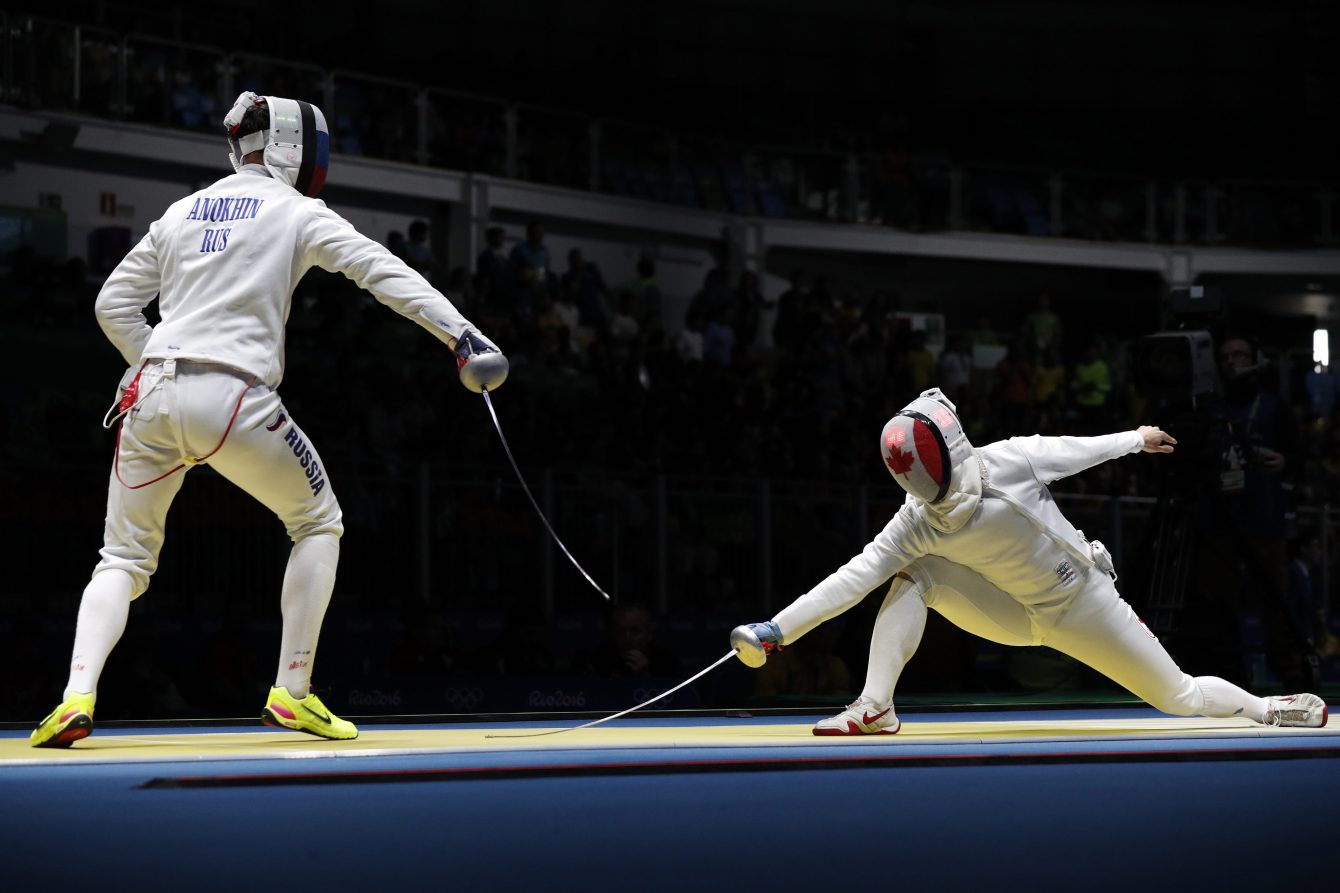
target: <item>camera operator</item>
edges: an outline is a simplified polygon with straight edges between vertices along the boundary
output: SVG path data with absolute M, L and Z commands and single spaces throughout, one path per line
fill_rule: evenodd
M 1208 529 L 1202 539 L 1201 581 L 1211 593 L 1223 594 L 1228 606 L 1260 614 L 1264 628 L 1266 657 L 1271 670 L 1286 683 L 1312 683 L 1317 659 L 1304 634 L 1291 619 L 1286 602 L 1288 574 L 1287 542 L 1294 533 L 1294 484 L 1301 465 L 1301 430 L 1291 407 L 1269 387 L 1268 366 L 1255 342 L 1241 334 L 1231 333 L 1220 339 L 1217 354 L 1223 393 L 1218 499 L 1211 501 Z

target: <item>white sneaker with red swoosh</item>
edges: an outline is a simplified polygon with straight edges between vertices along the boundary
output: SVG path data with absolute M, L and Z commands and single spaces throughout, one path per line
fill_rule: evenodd
M 892 701 L 882 705 L 867 699 L 859 699 L 836 716 L 822 720 L 815 725 L 812 731 L 815 736 L 843 736 L 881 734 L 892 735 L 899 731 L 901 723 L 893 709 Z
M 1318 728 L 1325 726 L 1328 719 L 1328 709 L 1326 703 L 1318 696 L 1306 693 L 1298 695 L 1266 697 L 1267 711 L 1264 723 L 1271 726 Z

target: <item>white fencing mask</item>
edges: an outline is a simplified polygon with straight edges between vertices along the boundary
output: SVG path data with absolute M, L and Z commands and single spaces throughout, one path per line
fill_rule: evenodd
M 954 532 L 971 517 L 980 499 L 982 481 L 979 460 L 961 425 L 953 403 L 936 387 L 924 392 L 901 410 L 885 425 L 881 435 L 881 452 L 886 466 L 897 483 L 908 493 L 909 498 L 923 505 L 931 525 L 944 532 Z
M 324 186 L 329 162 L 329 133 L 325 117 L 319 108 L 304 101 L 271 96 L 260 96 L 249 91 L 241 94 L 223 120 L 230 147 L 230 159 L 235 170 L 240 169 L 243 156 L 258 150 L 263 151 L 263 163 L 275 177 L 307 197 L 315 197 Z M 241 137 L 237 136 L 244 114 L 254 106 L 266 107 L 269 113 L 269 127 Z

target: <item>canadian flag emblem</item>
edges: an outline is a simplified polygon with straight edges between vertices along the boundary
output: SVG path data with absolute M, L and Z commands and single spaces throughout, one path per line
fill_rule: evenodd
M 885 460 L 888 467 L 895 475 L 900 474 L 907 477 L 914 464 L 915 458 L 913 452 L 892 448 Z

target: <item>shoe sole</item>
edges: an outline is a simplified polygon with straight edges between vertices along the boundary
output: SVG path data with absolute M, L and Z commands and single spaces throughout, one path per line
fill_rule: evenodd
M 309 729 L 287 725 L 267 707 L 262 710 L 260 718 L 264 725 L 290 731 L 297 731 L 327 740 L 353 740 L 358 737 L 358 733 L 347 737 L 339 737 L 321 734 Z
M 75 742 L 91 735 L 93 724 L 91 718 L 85 715 L 75 718 L 63 729 L 44 742 L 34 745 L 35 747 L 52 748 L 68 748 Z
M 849 722 L 848 729 L 844 730 L 833 728 L 822 728 L 816 727 L 812 729 L 812 735 L 821 737 L 836 736 L 894 735 L 901 729 L 901 722 L 895 727 L 891 729 L 882 729 L 874 731 L 863 731 L 853 723 Z
M 1323 702 L 1319 721 L 1314 724 L 1309 721 L 1294 723 L 1281 723 L 1280 727 L 1287 728 L 1322 728 L 1327 726 L 1329 719 L 1329 708 L 1327 704 Z
M 1323 708 L 1321 712 L 1320 721 L 1314 726 L 1310 724 L 1304 724 L 1299 727 L 1322 728 L 1328 724 L 1329 714 L 1329 709 L 1327 705 L 1323 704 Z

